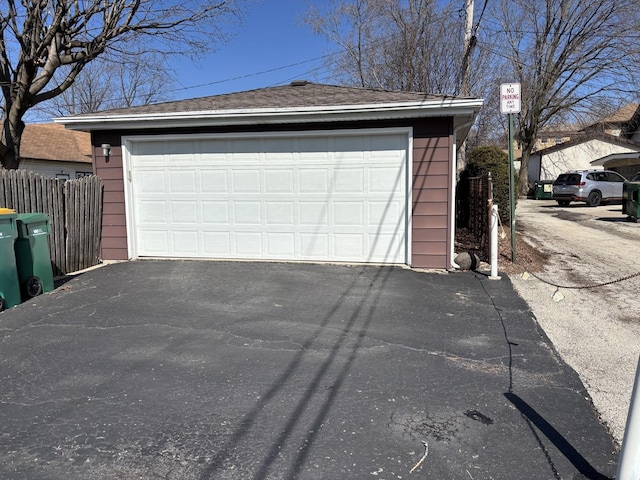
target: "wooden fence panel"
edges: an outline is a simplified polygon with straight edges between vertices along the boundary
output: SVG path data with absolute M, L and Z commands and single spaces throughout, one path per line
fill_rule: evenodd
M 69 262 L 68 268 L 72 271 L 80 270 L 98 263 L 99 259 L 100 238 L 102 211 L 102 187 L 100 179 L 94 176 L 88 176 L 77 180 L 65 182 L 66 208 L 67 239 L 65 255 Z
M 90 176 L 64 182 L 24 170 L 0 170 L 0 207 L 12 208 L 18 213 L 43 213 L 49 216 L 50 231 L 49 242 L 53 273 L 57 276 L 90 267 L 99 263 L 99 257 L 102 208 L 102 184 L 98 177 Z

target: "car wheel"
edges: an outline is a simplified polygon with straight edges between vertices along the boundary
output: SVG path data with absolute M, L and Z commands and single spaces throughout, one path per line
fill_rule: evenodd
M 558 200 L 557 202 L 559 206 L 563 206 L 564 207 L 569 206 L 570 202 L 571 201 L 563 200 Z
M 4 311 L 6 308 L 6 302 L 4 298 L 0 297 L 0 311 Z
M 589 195 L 587 201 L 588 205 L 592 207 L 596 207 L 596 206 L 600 205 L 602 198 L 601 193 L 598 191 L 592 191 Z

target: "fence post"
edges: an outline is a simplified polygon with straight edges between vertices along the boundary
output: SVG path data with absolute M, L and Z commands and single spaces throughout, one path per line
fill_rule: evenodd
M 498 215 L 498 206 L 491 204 L 490 231 L 490 263 L 491 267 L 489 279 L 496 280 L 502 279 L 498 274 L 498 222 L 499 224 Z

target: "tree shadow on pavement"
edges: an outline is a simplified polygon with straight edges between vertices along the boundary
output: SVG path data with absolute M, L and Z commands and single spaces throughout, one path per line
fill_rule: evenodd
M 293 378 L 303 361 L 304 357 L 312 353 L 312 346 L 331 325 L 356 286 L 363 281 L 368 283 L 364 294 L 356 305 L 354 310 L 345 320 L 346 324 L 334 342 L 325 360 L 320 364 L 301 397 L 291 411 L 272 446 L 265 454 L 256 473 L 251 477 L 255 480 L 263 480 L 270 477 L 270 471 L 279 457 L 279 447 L 293 436 L 295 428 L 302 421 L 302 415 L 309 407 L 323 385 L 331 384 L 330 391 L 317 411 L 305 437 L 287 471 L 282 478 L 293 480 L 304 466 L 308 455 L 326 418 L 330 411 L 357 357 L 372 321 L 376 305 L 387 281 L 395 267 L 380 267 L 372 278 L 365 276 L 366 266 L 344 290 L 341 295 L 324 315 L 313 333 L 305 340 L 300 349 L 274 381 L 269 389 L 243 418 L 240 425 L 200 474 L 200 480 L 216 478 L 225 468 L 225 463 L 231 453 L 243 440 L 255 425 L 259 416 L 275 398 L 278 392 Z M 346 359 L 339 353 L 347 351 Z

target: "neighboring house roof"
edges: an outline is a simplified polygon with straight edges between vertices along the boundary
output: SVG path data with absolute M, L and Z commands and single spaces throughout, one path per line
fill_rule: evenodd
M 627 129 L 623 128 L 630 123 L 631 123 L 640 106 L 638 103 L 630 103 L 598 121 L 587 126 L 582 130 L 587 131 L 598 129 L 604 129 L 616 125 L 620 126 L 625 134 Z
M 629 103 L 610 115 L 602 119 L 599 123 L 626 123 L 632 118 L 638 107 L 639 103 Z
M 592 140 L 599 140 L 620 145 L 640 148 L 640 143 L 621 137 L 600 132 L 595 132 L 591 133 L 585 133 L 570 140 L 563 143 L 533 152 L 532 155 L 538 155 L 542 156 L 574 146 Z
M 72 129 L 88 131 L 139 128 L 162 128 L 225 125 L 255 125 L 318 122 L 414 118 L 432 116 L 456 116 L 454 128 L 472 121 L 483 103 L 481 99 L 407 92 L 400 92 L 319 84 L 302 81 L 297 81 L 286 85 L 199 98 L 64 117 L 56 120 Z M 459 136 L 464 139 L 466 131 Z
M 22 159 L 52 161 L 77 162 L 92 164 L 92 151 L 90 134 L 85 132 L 66 130 L 64 125 L 54 124 L 31 124 L 25 126 L 21 141 L 20 154 Z
M 627 123 L 623 131 L 623 135 L 628 138 L 633 137 L 636 132 L 640 129 L 640 104 L 638 104 L 636 109 L 630 120 Z

